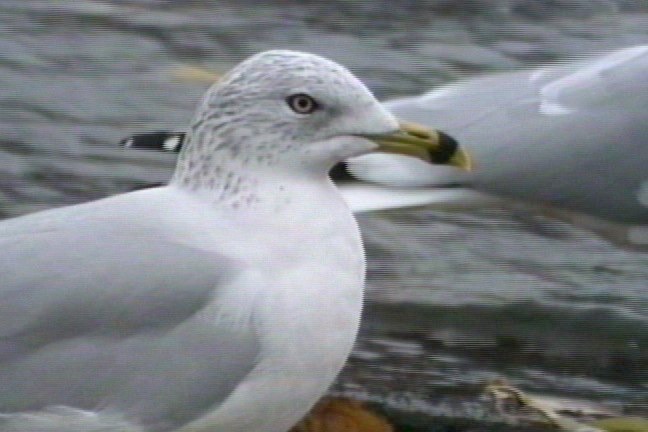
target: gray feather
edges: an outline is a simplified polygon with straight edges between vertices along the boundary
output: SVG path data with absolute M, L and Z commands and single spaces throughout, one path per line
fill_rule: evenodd
M 182 195 L 170 197 L 172 188 L 137 192 L 82 205 L 44 212 L 4 222 L 0 225 L 0 380 L 6 391 L 0 392 L 0 412 L 38 411 L 53 405 L 61 405 L 83 410 L 114 409 L 152 430 L 166 430 L 188 421 L 222 401 L 254 366 L 258 345 L 254 334 L 223 325 L 216 334 L 201 321 L 200 312 L 220 294 L 217 289 L 237 274 L 236 265 L 220 253 L 201 249 L 199 243 L 183 242 L 183 227 L 173 222 L 174 209 L 161 208 L 164 198 L 182 207 Z M 18 423 L 35 417 L 13 417 L 10 424 Z M 228 375 L 218 374 L 218 370 L 228 370 Z

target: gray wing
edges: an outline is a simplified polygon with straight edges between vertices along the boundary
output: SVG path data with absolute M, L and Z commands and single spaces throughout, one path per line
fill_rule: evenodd
M 554 206 L 626 224 L 648 224 L 647 174 L 648 158 L 647 143 L 648 127 L 648 46 L 637 46 L 564 66 L 489 75 L 435 90 L 424 96 L 389 102 L 387 106 L 399 117 L 441 128 L 452 135 L 473 154 L 477 167 L 472 175 L 463 175 L 432 166 L 424 167 L 413 162 L 405 169 L 397 164 L 368 164 L 367 160 L 349 164 L 351 171 L 367 177 L 370 171 L 385 176 L 392 170 L 394 177 L 406 178 L 403 172 L 408 171 L 410 183 L 437 185 L 452 183 L 468 184 L 478 190 L 500 196 Z
M 105 210 L 112 205 L 97 202 L 5 221 L 0 226 L 0 412 L 18 412 L 59 405 L 82 409 L 113 409 L 143 424 L 174 426 L 185 423 L 224 399 L 254 366 L 258 345 L 251 329 L 235 329 L 203 322 L 200 312 L 219 295 L 218 288 L 236 274 L 236 266 L 224 256 L 175 241 L 156 228 L 156 204 L 149 209 L 139 205 L 114 216 Z M 137 220 L 147 222 L 137 228 Z

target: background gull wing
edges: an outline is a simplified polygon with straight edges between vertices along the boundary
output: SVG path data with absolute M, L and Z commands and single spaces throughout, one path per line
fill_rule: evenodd
M 427 166 L 411 159 L 378 155 L 368 155 L 347 161 L 347 169 L 357 178 L 391 186 L 428 187 L 461 186 L 487 195 L 479 197 L 480 203 L 493 204 L 493 197 L 502 198 L 507 206 L 511 201 L 529 203 L 551 215 L 593 230 L 618 243 L 643 248 L 648 246 L 648 98 L 648 45 L 630 47 L 587 59 L 530 70 L 486 75 L 436 89 L 424 95 L 387 102 L 386 106 L 400 118 L 438 127 L 455 137 L 472 155 L 475 161 L 475 171 L 468 173 L 437 166 Z M 434 205 L 443 204 L 443 200 L 435 200 Z M 467 196 L 460 187 L 456 192 Z
M 252 328 L 235 327 L 204 317 L 205 308 L 220 296 L 222 288 L 239 273 L 238 265 L 220 252 L 202 248 L 183 232 L 184 219 L 173 223 L 174 213 L 159 210 L 170 201 L 175 209 L 189 205 L 178 192 L 169 188 L 157 188 L 118 196 L 86 204 L 52 210 L 2 222 L 0 229 L 0 382 L 7 391 L 0 394 L 0 412 L 8 413 L 42 409 L 49 405 L 61 405 L 85 410 L 114 409 L 145 424 L 182 424 L 223 400 L 254 366 L 259 347 Z
M 642 186 L 648 179 L 648 110 L 648 46 L 637 46 L 574 63 L 531 70 L 490 75 L 435 90 L 423 96 L 387 102 L 387 106 L 399 117 L 427 124 L 433 124 L 455 136 L 474 156 L 476 167 L 473 173 L 449 172 L 433 166 L 422 166 L 402 158 L 398 164 L 383 163 L 380 167 L 377 160 L 357 158 L 348 163 L 350 171 L 357 177 L 378 182 L 379 173 L 391 184 L 441 185 L 451 183 L 460 183 L 489 194 L 558 207 L 625 224 L 648 224 L 648 206 L 639 199 Z

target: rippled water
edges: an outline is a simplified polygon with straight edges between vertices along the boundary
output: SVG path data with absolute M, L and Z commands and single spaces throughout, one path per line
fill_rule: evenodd
M 430 87 L 480 72 L 507 70 L 648 41 L 648 6 L 644 0 L 449 0 L 388 2 L 288 1 L 260 5 L 255 2 L 170 1 L 4 0 L 0 4 L 0 213 L 4 217 L 105 196 L 169 177 L 173 156 L 118 149 L 115 143 L 132 132 L 184 127 L 205 86 L 179 80 L 173 72 L 181 64 L 202 65 L 222 72 L 251 53 L 270 48 L 295 48 L 319 53 L 348 65 L 382 98 L 420 93 Z M 398 418 L 404 430 L 465 430 L 495 430 L 490 415 L 477 396 L 484 382 L 502 376 L 531 391 L 600 400 L 641 414 L 648 410 L 648 254 L 624 251 L 586 232 L 523 210 L 451 214 L 419 209 L 362 216 L 361 223 L 369 251 L 369 294 L 362 333 L 355 352 L 334 390 L 376 401 Z

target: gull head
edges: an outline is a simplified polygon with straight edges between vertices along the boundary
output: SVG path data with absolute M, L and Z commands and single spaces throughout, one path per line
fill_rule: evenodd
M 375 98 L 362 82 L 344 67 L 332 61 L 313 54 L 283 50 L 273 50 L 254 55 L 237 66 L 210 88 L 197 109 L 180 156 L 176 173 L 186 183 L 200 181 L 200 177 L 212 177 L 214 172 L 231 165 L 241 168 L 252 167 L 256 170 L 281 168 L 285 172 L 327 173 L 334 164 L 348 158 L 376 151 L 402 153 L 432 161 L 439 155 L 446 159 L 440 163 L 461 164 L 451 159 L 457 155 L 457 143 L 442 134 L 433 134 L 427 137 L 409 133 Z

